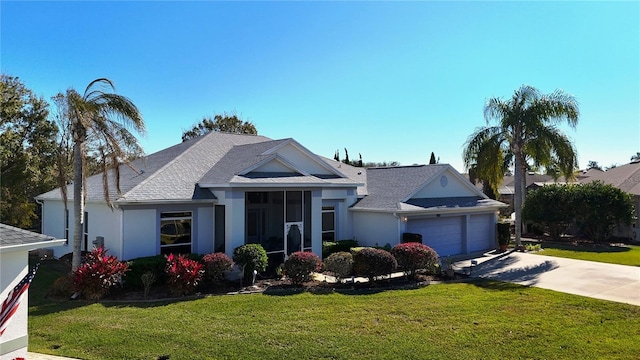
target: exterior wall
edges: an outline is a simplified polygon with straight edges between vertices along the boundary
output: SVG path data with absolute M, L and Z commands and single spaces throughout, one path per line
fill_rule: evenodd
M 197 239 L 192 239 L 195 241 L 194 248 L 195 253 L 204 254 L 212 253 L 214 250 L 214 216 L 213 205 L 206 207 L 200 207 L 196 210 L 198 215 L 194 214 L 194 221 L 196 221 L 197 233 Z
M 434 178 L 430 183 L 415 194 L 412 198 L 432 198 L 455 197 L 477 196 L 478 195 L 471 186 L 471 183 L 464 185 L 458 176 L 449 171 L 445 171 L 442 175 Z M 446 180 L 442 179 L 446 176 Z
M 28 307 L 28 290 L 22 296 L 19 306 L 15 314 L 11 318 L 5 332 L 0 338 L 0 360 L 11 359 L 18 357 L 26 358 L 28 341 L 27 323 Z M 0 301 L 4 301 L 9 293 L 28 272 L 28 251 L 0 252 L 0 289 L 2 289 L 0 295 Z
M 123 216 L 123 251 L 120 260 L 128 260 L 140 257 L 151 256 L 159 254 L 160 250 L 159 235 L 159 215 L 157 209 L 125 209 Z
M 385 246 L 388 242 L 392 247 L 400 242 L 400 220 L 389 213 L 363 212 L 358 211 L 352 213 L 354 232 L 354 239 L 358 241 L 359 245 L 364 246 Z
M 113 255 L 119 258 L 122 257 L 122 211 L 118 209 L 111 210 L 105 203 L 87 203 L 85 206 L 85 211 L 88 215 L 88 242 L 87 247 L 89 250 L 93 248 L 93 242 L 98 235 L 104 237 L 105 243 L 105 248 L 109 250 L 109 255 Z M 43 202 L 43 212 L 42 233 L 61 239 L 65 238 L 65 218 L 64 205 L 62 201 L 49 200 Z M 74 209 L 72 200 L 68 202 L 69 220 L 68 244 L 52 248 L 55 257 L 60 257 L 73 251 L 74 222 L 73 213 Z
M 335 208 L 336 224 L 336 240 L 351 239 L 355 236 L 354 231 L 352 214 L 348 210 L 351 205 L 357 201 L 357 195 L 355 189 L 322 189 L 322 206 L 332 206 Z M 321 224 L 321 213 L 318 218 Z

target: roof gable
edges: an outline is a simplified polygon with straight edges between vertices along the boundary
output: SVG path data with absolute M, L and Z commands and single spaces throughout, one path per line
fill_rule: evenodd
M 487 198 L 483 193 L 469 181 L 451 167 L 449 166 L 443 168 L 428 179 L 410 195 L 403 199 L 403 202 L 413 199 L 438 198 L 464 198 L 466 197 Z

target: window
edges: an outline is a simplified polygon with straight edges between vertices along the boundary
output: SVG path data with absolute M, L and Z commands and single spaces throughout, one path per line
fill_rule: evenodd
M 84 249 L 88 251 L 89 250 L 88 245 L 88 212 L 84 212 L 84 218 L 83 235 L 84 245 Z
M 335 209 L 333 206 L 329 207 L 324 207 L 323 205 L 322 210 L 322 241 L 336 241 L 335 215 Z
M 68 245 L 69 243 L 69 210 L 67 209 L 65 209 L 65 225 L 64 232 L 65 241 L 66 239 L 65 245 Z
M 191 253 L 192 238 L 191 234 L 192 222 L 192 212 L 161 212 L 160 227 L 160 250 L 161 254 L 180 253 L 184 254 Z

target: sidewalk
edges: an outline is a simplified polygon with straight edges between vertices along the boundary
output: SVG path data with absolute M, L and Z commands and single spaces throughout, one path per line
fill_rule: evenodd
M 547 256 L 528 253 L 508 252 L 501 255 L 486 255 L 467 260 L 458 261 L 453 265 L 460 270 L 469 270 L 472 260 L 477 261 L 477 265 L 472 267 L 470 276 L 510 282 L 578 295 L 640 306 L 640 267 L 628 266 Z
M 76 360 L 72 358 L 63 357 L 52 355 L 29 352 L 28 351 L 26 360 Z

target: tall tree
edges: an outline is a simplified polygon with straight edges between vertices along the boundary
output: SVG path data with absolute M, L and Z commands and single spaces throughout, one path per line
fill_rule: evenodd
M 637 154 L 632 155 L 630 160 L 633 162 L 634 161 L 639 161 L 640 159 L 640 152 L 635 153 Z
M 599 165 L 597 161 L 594 161 L 590 160 L 589 162 L 588 160 L 587 170 L 593 169 L 602 170 L 603 170 L 601 166 Z
M 559 90 L 549 94 L 541 94 L 534 87 L 522 85 L 510 99 L 492 98 L 485 103 L 484 115 L 487 126 L 479 128 L 468 138 L 463 154 L 465 167 L 475 166 L 476 173 L 482 178 L 488 178 L 496 194 L 502 178 L 505 160 L 509 155 L 513 156 L 515 179 L 514 207 L 515 211 L 516 246 L 520 246 L 522 230 L 522 209 L 525 193 L 525 176 L 529 160 L 535 166 L 556 167 L 567 179 L 574 178 L 574 170 L 577 166 L 576 152 L 569 138 L 558 129 L 556 125 L 565 121 L 574 129 L 578 122 L 579 112 L 577 101 L 573 96 Z M 491 120 L 497 120 L 498 124 L 494 126 L 489 126 Z
M 219 114 L 214 116 L 213 119 L 210 117 L 206 117 L 198 124 L 194 125 L 192 129 L 184 131 L 182 135 L 182 142 L 208 133 L 212 131 L 240 134 L 250 134 L 257 135 L 257 128 L 250 122 L 241 120 L 235 114 L 229 115 L 225 113 L 221 115 Z
M 73 89 L 67 90 L 64 98 L 66 103 L 69 131 L 73 144 L 73 180 L 74 226 L 72 270 L 78 269 L 81 261 L 81 245 L 84 223 L 84 206 L 86 193 L 85 182 L 86 178 L 85 163 L 88 151 L 94 151 L 94 157 L 99 159 L 103 174 L 103 190 L 107 204 L 112 205 L 109 190 L 108 172 L 112 169 L 116 190 L 120 192 L 119 175 L 119 166 L 124 163 L 128 163 L 131 158 L 142 153 L 142 149 L 132 131 L 141 134 L 145 133 L 145 126 L 141 113 L 131 100 L 126 97 L 114 93 L 115 87 L 109 79 L 99 78 L 89 83 L 82 96 Z M 66 204 L 66 194 L 62 194 Z M 60 184 L 63 189 L 64 184 Z
M 48 103 L 43 99 L 38 97 L 21 82 L 19 78 L 3 74 L 0 77 L 0 171 L 2 178 L 0 189 L 0 217 L 4 223 L 24 228 L 37 228 L 37 208 L 33 198 L 40 193 L 51 190 L 56 184 L 54 168 L 54 160 L 57 128 L 55 123 L 48 120 Z
M 434 152 L 431 152 L 429 164 L 436 164 L 437 162 Z

